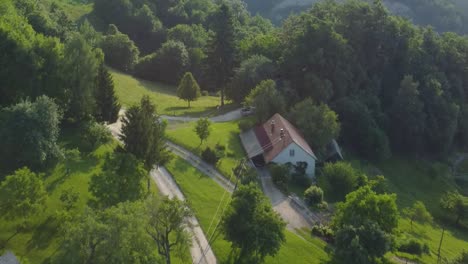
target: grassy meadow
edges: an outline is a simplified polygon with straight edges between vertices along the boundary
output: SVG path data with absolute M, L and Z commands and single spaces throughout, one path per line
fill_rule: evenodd
M 147 81 L 138 79 L 126 74 L 113 69 L 109 69 L 113 77 L 116 94 L 124 108 L 139 103 L 143 95 L 148 95 L 157 108 L 158 114 L 180 116 L 208 116 L 220 114 L 226 111 L 233 109 L 234 105 L 230 104 L 226 105 L 223 109 L 218 110 L 217 107 L 220 103 L 220 98 L 215 96 L 201 96 L 197 101 L 191 102 L 191 106 L 189 109 L 187 102 L 178 98 L 176 95 L 176 87 L 165 84 Z

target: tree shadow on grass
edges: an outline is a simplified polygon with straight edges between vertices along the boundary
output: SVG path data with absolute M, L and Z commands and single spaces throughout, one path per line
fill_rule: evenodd
M 79 173 L 83 173 L 91 171 L 94 167 L 98 165 L 98 161 L 95 159 L 88 159 L 84 158 L 86 159 L 82 159 L 79 161 L 73 162 L 70 166 L 69 171 L 67 171 L 67 169 L 64 165 L 63 167 L 58 169 L 60 171 L 56 172 L 62 175 L 53 180 L 47 185 L 46 189 L 49 193 L 54 191 L 57 187 L 63 183 L 68 179 L 75 174 Z
M 34 229 L 31 240 L 27 243 L 27 250 L 29 251 L 33 249 L 42 249 L 47 248 L 50 244 L 51 240 L 56 236 L 58 227 L 57 224 L 56 219 L 51 216 L 50 216 L 38 226 Z

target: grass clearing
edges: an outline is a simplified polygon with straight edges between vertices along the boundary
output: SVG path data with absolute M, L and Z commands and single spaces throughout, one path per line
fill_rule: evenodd
M 455 190 L 457 185 L 447 176 L 450 172 L 448 167 L 442 164 L 438 164 L 436 173 L 433 169 L 435 163 L 424 160 L 398 156 L 394 156 L 388 160 L 379 163 L 375 165 L 355 159 L 349 161 L 356 167 L 361 169 L 369 175 L 383 174 L 388 181 L 390 191 L 397 194 L 397 202 L 400 212 L 403 208 L 411 206 L 416 201 L 422 201 L 437 221 L 433 224 L 428 224 L 422 225 L 414 222 L 411 230 L 409 219 L 401 218 L 399 228 L 402 236 L 410 238 L 415 238 L 428 245 L 430 249 L 431 254 L 418 257 L 413 255 L 398 252 L 396 255 L 408 259 L 417 261 L 420 263 L 437 263 L 437 252 L 443 228 L 443 226 L 446 230 L 441 250 L 441 254 L 444 260 L 452 260 L 460 255 L 462 251 L 468 249 L 468 232 L 459 228 L 454 228 L 451 224 L 443 223 L 438 220 L 442 219 L 446 219 L 446 213 L 440 210 L 439 203 L 440 197 L 448 190 Z
M 236 166 L 239 159 L 244 158 L 245 154 L 239 135 L 240 131 L 238 126 L 239 120 L 237 121 L 218 123 L 212 123 L 211 128 L 211 133 L 207 140 L 200 146 L 200 140 L 194 131 L 195 122 L 180 124 L 174 127 L 170 127 L 167 131 L 167 135 L 170 140 L 186 148 L 195 154 L 201 157 L 201 152 L 207 147 L 214 149 L 217 143 L 225 147 L 225 155 L 218 162 L 216 166 L 223 175 L 228 178 L 232 175 L 232 169 Z
M 120 102 L 125 108 L 139 103 L 143 95 L 148 95 L 157 108 L 158 114 L 178 116 L 208 116 L 217 115 L 233 109 L 236 106 L 232 104 L 228 104 L 222 109 L 217 111 L 217 106 L 220 105 L 220 98 L 213 96 L 202 96 L 197 101 L 191 102 L 191 107 L 187 108 L 187 102 L 178 98 L 176 95 L 176 87 L 160 83 L 152 82 L 138 79 L 126 74 L 113 69 L 109 69 L 114 79 L 116 94 Z
M 71 20 L 76 21 L 80 20 L 83 17 L 91 13 L 93 8 L 93 3 L 83 3 L 79 1 L 75 0 L 47 0 L 50 4 L 54 2 L 61 8 L 62 8 L 69 17 Z
M 166 167 L 171 173 L 187 199 L 191 204 L 195 214 L 199 221 L 202 228 L 208 236 L 207 231 L 219 203 L 225 191 L 214 181 L 200 172 L 185 161 L 176 156 Z M 305 239 L 289 231 L 286 231 L 286 242 L 275 257 L 267 257 L 265 263 L 270 264 L 295 263 L 322 263 L 328 260 L 328 256 L 325 249 L 326 244 L 322 241 L 314 238 Z M 230 243 L 222 238 L 222 234 L 213 242 L 212 247 L 218 259 L 218 263 L 232 263 L 231 248 Z

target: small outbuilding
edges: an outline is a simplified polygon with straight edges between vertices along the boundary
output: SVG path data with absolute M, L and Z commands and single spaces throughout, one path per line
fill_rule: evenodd
M 299 162 L 303 162 L 307 163 L 306 175 L 312 179 L 315 175 L 315 166 L 317 159 L 313 151 L 304 138 L 301 132 L 288 121 L 279 114 L 276 114 L 266 122 L 240 134 L 241 141 L 248 156 L 256 166 L 260 167 L 270 163 L 286 164 L 287 163 L 297 164 Z

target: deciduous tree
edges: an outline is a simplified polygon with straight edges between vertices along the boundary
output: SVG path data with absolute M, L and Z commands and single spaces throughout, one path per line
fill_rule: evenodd
M 201 118 L 197 120 L 194 130 L 200 139 L 200 145 L 202 144 L 204 140 L 206 140 L 209 136 L 211 132 L 211 121 L 207 118 Z
M 191 245 L 191 235 L 188 231 L 189 224 L 189 220 L 192 215 L 187 203 L 176 199 L 170 199 L 166 197 L 159 201 L 154 198 L 148 199 L 145 207 L 145 211 L 149 217 L 148 222 L 146 227 L 146 231 L 156 244 L 158 249 L 159 254 L 165 258 L 167 264 L 171 264 L 171 253 L 175 253 L 182 254 L 188 250 Z
M 45 204 L 47 198 L 47 194 L 44 188 L 43 182 L 38 175 L 32 172 L 27 168 L 23 168 L 16 171 L 14 174 L 7 176 L 0 186 L 0 215 L 7 220 L 20 219 L 22 225 L 27 223 L 28 218 L 37 213 Z
M 222 226 L 226 239 L 232 242 L 232 246 L 241 250 L 236 263 L 261 263 L 267 255 L 273 256 L 277 253 L 285 239 L 284 230 L 285 224 L 277 213 L 273 211 L 271 205 L 267 199 L 254 183 L 247 185 L 242 185 L 233 193 L 233 197 L 230 205 L 224 217 Z
M 455 224 L 459 225 L 459 222 L 463 220 L 468 214 L 468 203 L 464 200 L 467 198 L 464 198 L 461 194 L 456 191 L 450 191 L 445 194 L 441 197 L 440 204 L 441 208 L 453 215 L 455 215 Z
M 185 100 L 188 102 L 188 106 L 190 109 L 190 102 L 193 101 L 197 100 L 201 95 L 200 88 L 197 82 L 193 76 L 190 72 L 187 72 L 183 77 L 178 87 L 177 92 L 177 96 L 181 99 Z
M 413 206 L 409 208 L 405 208 L 403 211 L 403 215 L 404 215 L 410 219 L 411 229 L 413 226 L 413 222 L 415 221 L 423 223 L 428 222 L 432 222 L 432 217 L 430 213 L 427 210 L 424 204 L 420 201 L 416 201 L 413 205 Z
M 130 201 L 134 201 L 142 198 L 145 193 L 142 181 L 148 177 L 148 171 L 143 168 L 143 164 L 136 159 L 134 155 L 125 153 L 114 153 L 114 154 L 107 156 L 101 172 L 92 176 L 89 187 L 90 191 L 97 200 L 97 203 L 101 206 L 105 208 L 115 205 L 121 202 Z
M 355 190 L 358 186 L 358 179 L 360 176 L 358 171 L 351 166 L 351 164 L 344 162 L 339 162 L 337 163 L 326 163 L 323 169 L 321 174 L 318 179 L 319 186 L 324 190 L 326 196 L 333 201 L 343 201 L 347 194 Z
M 263 122 L 267 120 L 275 113 L 280 113 L 284 112 L 285 105 L 285 101 L 283 97 L 276 88 L 276 83 L 272 80 L 264 80 L 252 90 L 245 100 L 248 105 L 255 107 L 255 114 L 258 121 Z
M 312 99 L 309 98 L 295 105 L 291 110 L 290 115 L 293 121 L 303 133 L 306 139 L 311 146 L 317 149 L 323 149 L 332 139 L 337 138 L 340 132 L 340 125 L 337 114 L 325 104 L 315 104 Z

